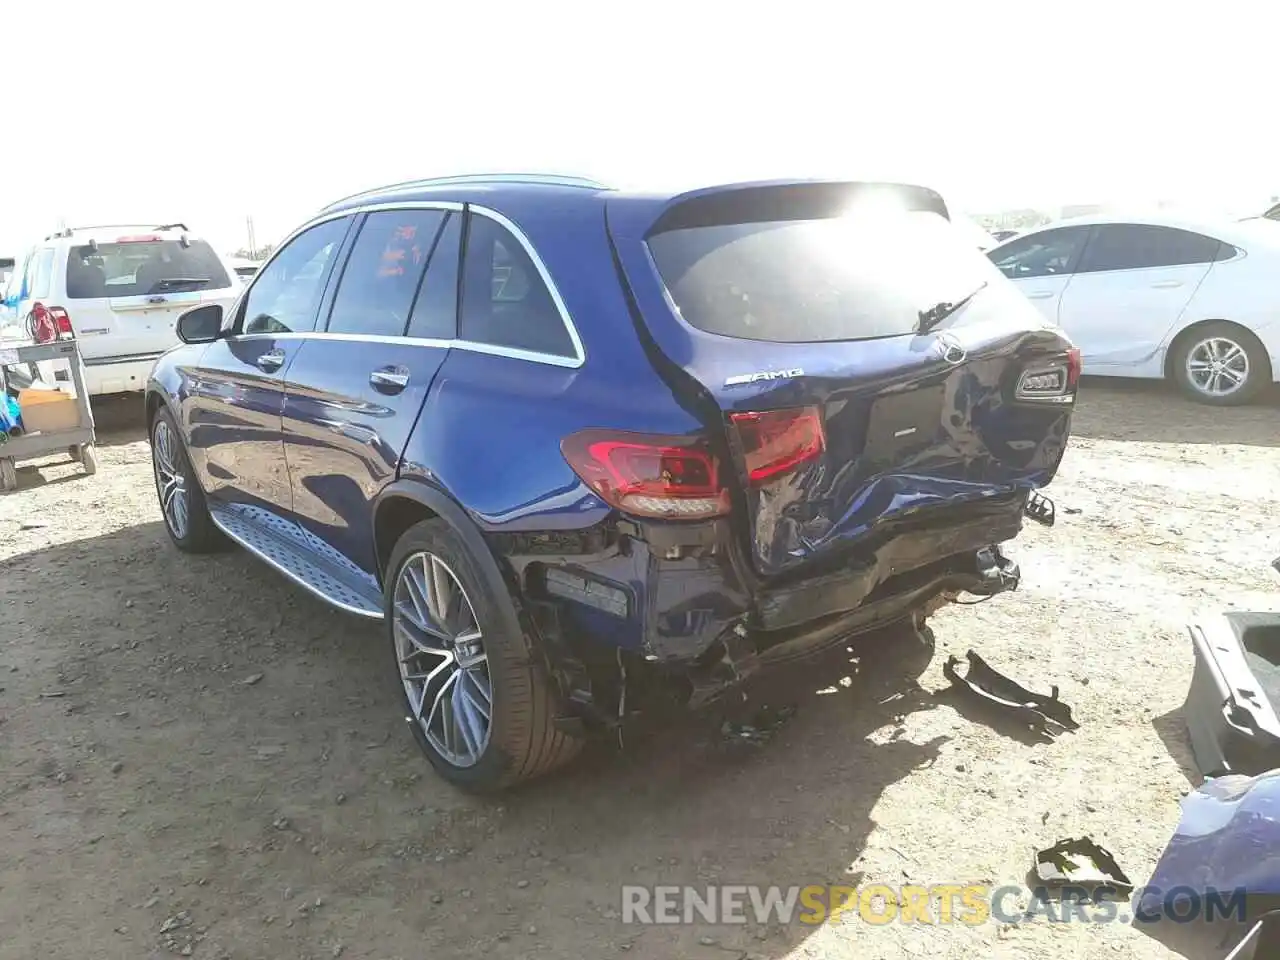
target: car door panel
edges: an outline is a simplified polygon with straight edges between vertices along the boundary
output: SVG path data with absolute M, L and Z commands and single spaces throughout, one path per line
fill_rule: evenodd
M 1208 275 L 1221 248 L 1219 241 L 1192 232 L 1158 224 L 1110 223 L 1095 225 L 1071 284 L 1064 292 L 1059 310 L 1059 322 L 1081 349 L 1085 372 L 1135 376 L 1152 371 L 1148 360 L 1157 353 L 1177 324 L 1197 289 Z
M 1085 373 L 1106 372 L 1099 368 L 1134 368 L 1158 350 L 1167 333 L 1178 321 L 1195 291 L 1208 273 L 1208 264 L 1140 270 L 1078 274 L 1064 294 L 1060 309 L 1060 323 L 1081 349 Z
M 376 571 L 371 524 L 374 500 L 385 486 L 396 479 L 398 464 L 431 385 L 448 352 L 447 348 L 321 337 L 309 340 L 301 350 L 287 383 L 282 435 L 291 483 L 294 520 L 368 573 Z
M 1032 279 L 1015 280 L 1014 284 L 1036 307 L 1047 320 L 1053 323 L 1059 323 L 1059 312 L 1062 295 L 1071 281 L 1071 275 L 1065 276 L 1045 276 Z
M 283 378 L 302 341 L 293 337 L 250 336 L 225 338 L 210 345 L 190 386 L 188 430 L 192 464 L 209 499 L 221 502 L 247 502 L 287 512 L 291 501 L 289 478 L 283 462 L 280 422 L 284 399 Z
M 303 336 L 314 329 L 319 303 L 350 226 L 350 217 L 325 221 L 299 232 L 267 263 L 237 302 L 227 335 L 211 344 L 202 356 L 193 384 L 188 417 L 188 444 L 194 468 L 213 505 L 239 503 L 257 506 L 278 514 L 288 514 L 292 508 L 292 490 L 284 458 L 281 418 L 284 402 L 284 380 L 303 343 Z
M 374 212 L 362 220 L 328 308 L 328 330 L 308 337 L 284 384 L 283 439 L 292 492 L 294 519 L 322 552 L 335 552 L 371 578 L 377 571 L 372 524 L 374 499 L 397 475 L 399 463 L 432 384 L 449 351 L 455 329 L 459 216 L 442 209 L 410 209 Z

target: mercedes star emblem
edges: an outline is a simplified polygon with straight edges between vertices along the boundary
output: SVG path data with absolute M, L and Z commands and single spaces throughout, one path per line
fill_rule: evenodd
M 946 362 L 954 365 L 963 362 L 967 354 L 965 347 L 953 334 L 943 333 L 938 336 L 936 341 L 939 349 L 941 358 Z

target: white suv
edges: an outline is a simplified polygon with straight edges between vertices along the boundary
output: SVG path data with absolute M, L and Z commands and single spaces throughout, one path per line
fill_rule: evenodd
M 48 236 L 25 254 L 10 280 L 4 298 L 8 316 L 2 322 L 18 328 L 21 336 L 39 339 L 55 329 L 58 336 L 73 336 L 78 340 L 90 395 L 143 391 L 154 360 L 179 342 L 173 329 L 179 314 L 197 303 L 218 303 L 228 310 L 243 288 L 229 262 L 181 223 L 158 226 L 101 226 L 70 229 Z

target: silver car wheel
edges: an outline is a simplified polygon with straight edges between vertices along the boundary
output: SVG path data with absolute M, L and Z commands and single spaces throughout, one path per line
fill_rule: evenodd
M 400 568 L 393 594 L 392 627 L 401 680 L 412 712 L 411 720 L 419 725 L 428 743 L 446 762 L 461 768 L 472 767 L 481 759 L 490 740 L 493 693 L 483 638 L 473 606 L 456 575 L 443 560 L 423 550 L 410 555 Z
M 1238 342 L 1222 336 L 1213 336 L 1205 339 L 1193 345 L 1187 354 L 1186 369 L 1188 380 L 1195 390 L 1209 397 L 1225 397 L 1237 392 L 1247 384 L 1250 373 L 1250 364 L 1247 350 Z
M 158 492 L 165 521 L 174 537 L 180 540 L 186 537 L 189 527 L 189 500 L 185 476 L 180 467 L 180 454 L 177 447 L 177 440 L 168 424 L 163 418 L 156 422 L 152 444 L 153 462 Z

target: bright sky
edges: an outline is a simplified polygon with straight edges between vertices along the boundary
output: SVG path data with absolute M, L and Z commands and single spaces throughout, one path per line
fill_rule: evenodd
M 0 77 L 9 107 L 0 152 L 0 255 L 17 250 L 64 218 L 71 224 L 181 219 L 228 251 L 245 243 L 245 215 L 253 214 L 259 243 L 277 239 L 327 201 L 384 182 L 451 173 L 532 170 L 581 174 L 616 183 L 662 186 L 792 176 L 888 178 L 926 183 L 942 191 L 953 207 L 979 212 L 1011 206 L 1162 198 L 1260 208 L 1280 187 L 1275 137 L 1279 9 L 1260 2 L 1154 3 L 1143 0 L 1081 0 L 1065 5 L 995 2 L 890 4 L 665 2 L 501 0 L 468 4 L 275 0 L 57 4 L 43 0 L 10 0 L 0 24 Z

